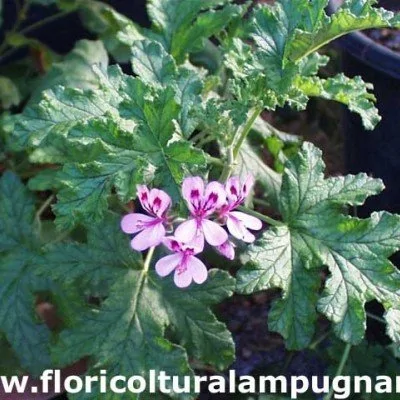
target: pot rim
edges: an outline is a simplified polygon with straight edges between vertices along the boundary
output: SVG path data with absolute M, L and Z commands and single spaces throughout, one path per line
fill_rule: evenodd
M 337 39 L 337 42 L 343 49 L 354 57 L 375 69 L 380 71 L 393 78 L 400 80 L 400 54 L 373 40 L 365 34 L 361 32 L 354 32 Z M 327 8 L 328 14 L 333 14 L 338 9 L 342 2 L 342 0 L 330 0 Z

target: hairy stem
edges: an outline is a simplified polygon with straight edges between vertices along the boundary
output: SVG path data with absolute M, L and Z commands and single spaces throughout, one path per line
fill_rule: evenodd
M 250 116 L 245 124 L 242 128 L 237 130 L 230 143 L 227 150 L 227 163 L 221 173 L 220 180 L 222 182 L 226 181 L 230 176 L 233 170 L 235 165 L 236 159 L 239 153 L 241 147 L 252 127 L 255 121 L 262 111 L 264 109 L 261 107 L 256 107 L 251 111 Z
M 154 254 L 155 248 L 155 246 L 154 246 L 150 248 L 147 254 L 143 265 L 144 265 L 143 269 L 143 273 L 146 274 L 149 270 L 151 261 Z
M 352 346 L 351 344 L 347 343 L 341 359 L 340 363 L 336 372 L 335 377 L 338 376 L 342 375 L 345 366 L 349 357 Z M 324 400 L 331 400 L 333 396 L 334 392 L 334 390 L 332 386 L 329 392 L 324 398 Z
M 243 206 L 239 206 L 238 209 L 261 220 L 273 226 L 281 226 L 284 224 L 280 221 L 278 221 L 272 218 L 258 212 Z

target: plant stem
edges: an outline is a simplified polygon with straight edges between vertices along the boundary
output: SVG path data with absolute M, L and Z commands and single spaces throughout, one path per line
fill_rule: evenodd
M 53 193 L 52 195 L 48 197 L 38 210 L 35 215 L 35 219 L 40 225 L 40 219 L 43 213 L 49 206 L 53 200 L 54 200 L 55 196 Z
M 74 10 L 69 10 L 65 11 L 61 11 L 59 12 L 42 19 L 23 29 L 19 32 L 24 35 L 28 33 L 49 23 L 53 22 L 61 18 L 74 12 L 76 11 Z
M 154 254 L 155 248 L 155 246 L 154 246 L 149 249 L 144 262 L 143 273 L 146 275 L 149 269 L 152 258 Z
M 245 124 L 242 129 L 238 129 L 231 141 L 228 147 L 227 152 L 227 163 L 224 168 L 222 172 L 219 180 L 222 182 L 226 181 L 230 176 L 234 168 L 235 163 L 241 147 L 243 143 L 251 129 L 255 121 L 262 111 L 264 109 L 261 107 L 256 107 L 250 114 L 249 118 Z
M 320 344 L 328 337 L 331 332 L 331 330 L 329 329 L 320 336 L 313 342 L 310 344 L 308 348 L 311 350 L 315 350 L 319 345 Z
M 218 166 L 224 166 L 224 163 L 219 159 L 211 156 L 207 154 L 206 157 L 207 157 L 207 161 L 211 164 Z
M 256 211 L 243 206 L 239 206 L 238 209 L 263 221 L 273 226 L 281 226 L 284 224 L 280 221 L 278 221 L 272 218 L 260 213 Z
M 387 323 L 384 319 L 369 312 L 366 313 L 367 317 L 368 317 L 379 322 L 381 322 L 381 323 L 386 325 Z
M 342 375 L 345 366 L 349 357 L 352 346 L 351 344 L 347 343 L 344 351 L 338 368 L 336 372 L 335 377 Z M 332 386 L 329 392 L 324 398 L 324 400 L 331 400 L 334 393 L 334 388 L 333 390 Z
M 250 116 L 250 117 L 241 131 L 236 144 L 234 146 L 233 153 L 235 160 L 237 156 L 243 143 L 251 129 L 255 121 L 261 113 L 263 109 L 262 107 L 256 107 Z
M 58 13 L 49 16 L 21 30 L 20 34 L 24 35 L 47 24 L 55 21 L 76 11 L 74 10 L 69 10 L 67 11 L 62 11 Z M 13 54 L 19 48 L 15 47 L 12 47 L 8 49 L 9 45 L 5 39 L 0 46 L 0 61 Z M 16 33 L 24 18 L 28 10 L 27 5 L 30 3 L 27 1 L 21 10 L 17 22 L 11 31 L 11 33 Z

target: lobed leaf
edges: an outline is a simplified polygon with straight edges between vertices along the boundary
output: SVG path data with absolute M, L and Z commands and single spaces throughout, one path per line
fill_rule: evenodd
M 283 289 L 282 299 L 276 301 L 270 315 L 270 328 L 279 332 L 287 339 L 289 348 L 302 348 L 308 344 L 313 334 L 312 322 L 316 320 L 316 307 L 332 321 L 335 333 L 343 340 L 355 344 L 359 343 L 364 336 L 366 320 L 365 303 L 374 299 L 382 303 L 387 312 L 388 331 L 393 339 L 398 335 L 398 325 L 393 317 L 398 310 L 400 299 L 400 274 L 388 259 L 400 246 L 399 216 L 386 213 L 373 213 L 369 219 L 359 219 L 345 214 L 345 205 L 361 205 L 368 196 L 379 193 L 383 188 L 382 182 L 362 174 L 324 179 L 324 164 L 321 158 L 321 152 L 309 143 L 305 143 L 300 153 L 287 163 L 283 177 L 279 205 L 283 220 L 283 225 L 266 233 L 247 253 L 248 264 L 238 273 L 238 290 L 244 294 L 275 287 Z M 326 282 L 322 295 L 318 295 L 321 269 L 326 265 L 329 269 L 330 275 Z
M 40 249 L 33 226 L 35 210 L 33 197 L 23 185 L 17 176 L 10 172 L 5 172 L 0 179 L 0 313 L 0 329 L 5 335 L 23 368 L 36 375 L 51 365 L 49 351 L 49 331 L 45 324 L 39 321 L 35 311 L 36 299 L 35 292 L 45 290 L 48 286 L 46 280 L 36 276 L 35 271 L 36 258 Z

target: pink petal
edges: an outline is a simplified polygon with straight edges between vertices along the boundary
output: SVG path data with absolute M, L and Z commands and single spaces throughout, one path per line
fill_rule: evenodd
M 225 188 L 227 196 L 229 203 L 234 203 L 238 201 L 241 194 L 241 190 L 239 178 L 237 177 L 231 177 L 227 182 L 225 186 Z
M 182 252 L 184 249 L 181 242 L 176 238 L 172 236 L 170 237 L 165 237 L 163 241 L 163 244 L 170 250 L 174 252 Z
M 158 223 L 145 229 L 133 238 L 131 242 L 131 246 L 134 250 L 141 251 L 145 250 L 156 245 L 160 244 L 165 236 L 166 232 L 162 222 Z
M 165 213 L 167 211 L 171 204 L 171 199 L 169 195 L 165 192 L 163 190 L 155 189 L 150 190 L 149 205 L 151 209 L 154 214 L 161 218 Z
M 202 233 L 200 229 L 197 234 L 192 241 L 186 244 L 186 247 L 190 247 L 193 248 L 194 254 L 198 254 L 204 250 L 204 236 L 203 231 Z
M 207 213 L 208 216 L 217 209 L 221 207 L 225 204 L 226 200 L 226 194 L 223 185 L 220 183 L 215 181 L 209 183 L 206 188 L 205 193 L 204 199 L 203 208 Z
M 142 206 L 146 211 L 151 212 L 149 205 L 150 192 L 146 185 L 137 185 L 137 195 Z
M 187 262 L 188 269 L 193 279 L 197 284 L 201 284 L 205 282 L 207 278 L 208 274 L 207 268 L 206 267 L 201 260 L 193 256 L 190 256 Z
M 187 268 L 183 270 L 179 268 L 176 268 L 175 271 L 174 278 L 174 282 L 176 286 L 180 288 L 184 288 L 188 287 L 191 283 L 192 282 L 192 278 L 191 269 Z
M 170 274 L 180 263 L 182 259 L 182 255 L 180 254 L 171 254 L 173 255 L 169 255 L 162 258 L 156 263 L 155 268 L 156 271 L 159 276 L 164 277 Z
M 229 240 L 217 247 L 218 252 L 228 259 L 233 260 L 235 257 L 235 248 L 236 246 Z
M 246 227 L 253 230 L 260 230 L 262 227 L 262 221 L 255 217 L 241 212 L 234 211 L 229 213 L 231 214 L 231 215 L 243 222 Z
M 249 176 L 248 174 L 244 183 L 243 182 L 242 190 L 242 194 L 243 198 L 246 198 L 249 194 L 254 184 L 254 179 L 252 175 L 250 173 Z
M 126 233 L 131 234 L 138 232 L 142 230 L 146 227 L 146 224 L 150 223 L 155 219 L 152 217 L 148 216 L 144 214 L 136 213 L 125 215 L 121 221 L 121 227 L 122 231 Z
M 248 243 L 254 242 L 255 238 L 255 237 L 252 233 L 247 230 L 243 222 L 231 215 L 233 213 L 230 213 L 227 219 L 227 227 L 230 233 L 235 237 Z
M 222 244 L 228 239 L 228 235 L 226 231 L 219 225 L 215 222 L 205 219 L 202 222 L 202 228 L 205 238 L 205 239 L 210 245 L 214 246 L 218 246 Z
M 188 177 L 183 181 L 182 188 L 182 194 L 184 198 L 188 204 L 189 209 L 193 214 L 198 208 L 199 210 L 204 194 L 204 183 L 202 178 L 198 177 Z
M 193 240 L 198 232 L 198 226 L 196 220 L 192 219 L 189 219 L 178 226 L 175 231 L 175 236 L 178 240 L 182 242 L 187 243 Z

